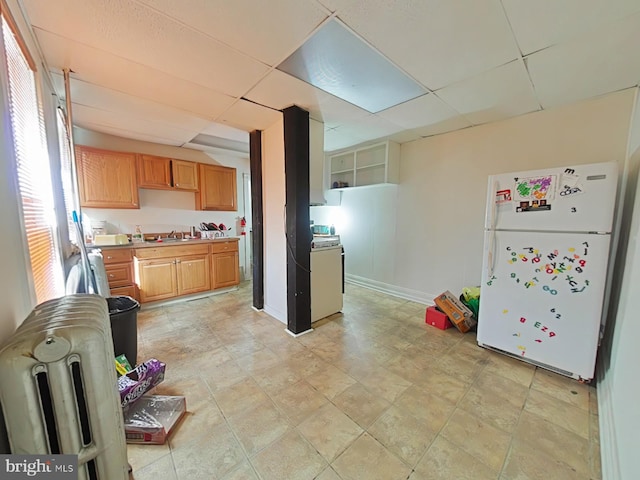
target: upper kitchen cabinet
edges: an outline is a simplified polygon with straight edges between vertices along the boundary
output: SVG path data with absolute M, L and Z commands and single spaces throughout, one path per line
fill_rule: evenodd
M 197 163 L 163 157 L 141 154 L 138 158 L 138 184 L 140 188 L 172 190 L 198 191 L 198 174 Z
M 236 169 L 222 166 L 206 164 L 199 164 L 200 190 L 195 194 L 196 200 L 196 210 L 237 211 L 237 206 Z
M 142 154 L 138 156 L 138 184 L 140 188 L 163 189 L 172 189 L 171 176 L 171 159 L 167 158 Z
M 75 149 L 78 175 L 79 192 L 81 207 L 135 209 L 140 209 L 136 176 L 136 154 L 132 153 L 110 151 L 77 145 Z
M 194 162 L 172 159 L 171 163 L 172 167 L 173 182 L 174 188 L 181 190 L 194 191 L 198 191 L 198 164 Z
M 338 188 L 369 186 L 388 183 L 398 183 L 399 171 L 399 144 L 389 141 L 342 152 L 331 156 L 329 160 L 330 170 L 330 188 Z

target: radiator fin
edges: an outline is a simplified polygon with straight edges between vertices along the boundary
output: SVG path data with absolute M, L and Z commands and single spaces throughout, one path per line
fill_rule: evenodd
M 72 362 L 71 366 L 75 397 L 82 436 L 83 446 L 86 446 L 90 444 L 92 440 L 88 411 L 85 397 L 85 393 L 81 371 L 79 362 Z
M 41 412 L 46 429 L 49 451 L 45 453 L 57 454 L 61 454 L 60 448 L 54 410 L 48 378 L 46 371 L 35 374 L 38 386 L 38 390 L 40 397 Z

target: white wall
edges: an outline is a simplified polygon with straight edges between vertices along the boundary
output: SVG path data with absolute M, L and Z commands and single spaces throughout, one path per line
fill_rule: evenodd
M 622 219 L 623 229 L 623 241 L 628 240 L 620 250 L 621 257 L 616 266 L 621 278 L 616 278 L 614 284 L 619 293 L 619 302 L 610 309 L 612 315 L 607 326 L 607 333 L 599 357 L 599 371 L 598 396 L 603 474 L 605 480 L 637 478 L 637 452 L 640 445 L 638 434 L 640 430 L 640 411 L 637 406 L 640 395 L 640 384 L 637 380 L 637 370 L 640 358 L 637 347 L 637 340 L 640 336 L 638 285 L 640 285 L 640 184 L 638 180 L 638 166 L 640 162 L 640 96 L 637 95 L 634 115 L 629 136 L 629 185 L 626 197 L 625 214 Z
M 285 226 L 285 208 L 286 196 L 284 158 L 284 124 L 282 119 L 262 133 L 263 214 L 264 244 L 263 260 L 264 268 L 264 311 L 286 325 L 287 321 L 287 278 Z
M 341 210 L 348 223 L 341 233 L 345 249 L 347 275 L 375 287 L 427 303 L 444 290 L 459 291 L 465 286 L 479 285 L 481 272 L 484 212 L 488 174 L 547 167 L 617 160 L 622 167 L 626 158 L 627 135 L 634 95 L 631 89 L 585 102 L 419 140 L 401 145 L 400 182 L 397 187 L 377 187 L 343 192 Z
M 83 216 L 92 220 L 102 220 L 107 222 L 108 233 L 133 233 L 136 225 L 141 225 L 143 232 L 152 232 L 189 231 L 190 226 L 199 226 L 201 222 L 223 224 L 232 229 L 229 236 L 238 236 L 238 219 L 243 216 L 244 204 L 242 173 L 249 173 L 249 159 L 245 156 L 211 154 L 191 149 L 169 146 L 119 137 L 75 127 L 74 138 L 76 144 L 113 150 L 148 154 L 212 164 L 217 164 L 236 168 L 237 195 L 238 211 L 226 212 L 195 210 L 195 194 L 191 192 L 139 189 L 140 209 L 117 209 L 83 208 Z M 245 268 L 246 257 L 245 253 L 247 237 L 240 236 L 239 253 L 241 271 Z

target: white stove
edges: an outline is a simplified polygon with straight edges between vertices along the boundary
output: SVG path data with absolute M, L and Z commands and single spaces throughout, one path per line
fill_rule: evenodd
M 311 246 L 311 251 L 315 250 L 327 248 L 341 248 L 340 237 L 339 235 L 313 235 Z

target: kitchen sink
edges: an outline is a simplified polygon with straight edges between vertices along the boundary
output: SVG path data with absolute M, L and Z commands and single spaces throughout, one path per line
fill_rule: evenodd
M 147 240 L 144 242 L 149 243 L 166 243 L 185 242 L 189 240 L 190 239 L 172 238 L 162 238 L 161 241 L 155 240 Z

